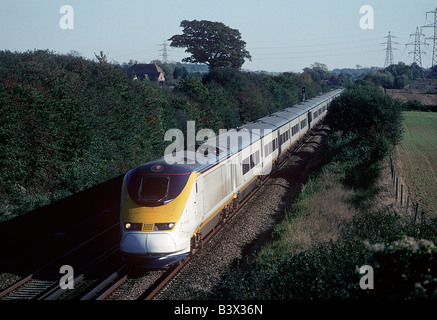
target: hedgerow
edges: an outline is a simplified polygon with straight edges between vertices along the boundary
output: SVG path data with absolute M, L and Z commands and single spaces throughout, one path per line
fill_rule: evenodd
M 307 87 L 307 98 L 330 88 L 325 84 L 312 80 L 309 75 L 302 76 L 290 73 L 275 77 L 248 73 L 224 68 L 211 71 L 201 80 L 189 76 L 178 82 L 173 90 L 147 81 L 135 81 L 129 78 L 121 67 L 108 63 L 104 54 L 97 55 L 94 61 L 78 57 L 38 50 L 21 53 L 0 50 L 0 220 L 10 218 L 113 178 L 134 167 L 163 155 L 166 144 L 163 138 L 166 131 L 171 128 L 177 128 L 185 132 L 188 120 L 196 120 L 196 129 L 209 128 L 217 132 L 221 128 L 232 128 L 292 105 L 300 99 L 299 90 L 302 85 Z

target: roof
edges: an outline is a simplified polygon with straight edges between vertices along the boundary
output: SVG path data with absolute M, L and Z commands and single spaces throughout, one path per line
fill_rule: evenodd
M 129 68 L 129 72 L 132 76 L 134 73 L 137 77 L 144 78 L 146 74 L 151 78 L 155 78 L 159 77 L 160 74 L 164 74 L 163 70 L 155 63 L 151 64 L 137 64 L 133 65 Z

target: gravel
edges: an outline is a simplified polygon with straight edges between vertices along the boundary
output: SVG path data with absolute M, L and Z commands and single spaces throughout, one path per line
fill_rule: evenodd
M 224 227 L 183 269 L 154 299 L 161 300 L 191 300 L 206 297 L 219 282 L 224 273 L 246 255 L 256 252 L 269 236 L 275 224 L 283 215 L 287 207 L 290 207 L 292 200 L 306 179 L 311 162 L 321 150 L 320 146 L 327 140 L 328 128 L 323 127 L 314 132 L 313 136 L 299 150 L 294 153 L 280 170 L 273 174 L 271 178 Z

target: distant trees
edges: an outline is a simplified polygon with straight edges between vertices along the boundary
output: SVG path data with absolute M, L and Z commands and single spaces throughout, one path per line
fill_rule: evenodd
M 183 59 L 184 62 L 197 63 L 202 63 L 208 65 L 210 69 L 221 67 L 228 67 L 240 69 L 246 59 L 252 59 L 249 53 L 245 48 L 246 43 L 241 38 L 241 34 L 237 29 L 233 29 L 220 22 L 213 22 L 205 20 L 198 21 L 196 20 L 191 21 L 183 20 L 180 25 L 183 29 L 183 35 L 175 35 L 169 39 L 171 47 L 179 47 L 186 48 L 186 52 L 190 53 L 192 56 Z
M 436 74 L 431 67 L 431 69 L 422 69 L 415 63 L 408 65 L 403 62 L 399 62 L 398 64 L 392 65 L 380 70 L 375 72 L 369 73 L 363 78 L 366 80 L 370 80 L 375 84 L 384 88 L 389 89 L 402 89 L 408 86 L 418 79 L 428 78 L 430 79 L 436 77 Z

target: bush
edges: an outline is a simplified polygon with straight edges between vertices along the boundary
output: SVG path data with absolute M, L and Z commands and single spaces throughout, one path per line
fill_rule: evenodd
M 130 81 L 122 70 L 111 65 L 102 57 L 96 62 L 75 57 L 58 55 L 45 51 L 18 53 L 2 51 L 0 55 L 0 138 L 3 142 L 0 146 L 0 211 L 2 216 L 9 218 L 28 211 L 66 195 L 80 191 L 124 173 L 129 169 L 159 156 L 164 149 L 163 132 L 165 125 L 162 112 L 168 102 L 160 89 L 146 82 L 142 83 Z
M 400 108 L 397 102 L 383 96 L 379 90 L 365 82 L 359 82 L 345 92 L 333 104 L 329 115 L 331 124 L 335 131 L 331 136 L 328 148 L 316 166 L 320 170 L 314 171 L 282 222 L 274 228 L 271 239 L 256 256 L 247 258 L 223 277 L 222 281 L 208 298 L 221 299 L 247 299 L 322 300 L 371 298 L 376 299 L 434 298 L 437 293 L 436 260 L 436 251 L 432 242 L 436 237 L 437 220 L 433 219 L 420 226 L 420 235 L 424 240 L 416 240 L 409 238 L 417 235 L 417 226 L 409 219 L 403 219 L 391 207 L 372 212 L 367 204 L 379 191 L 375 183 L 380 173 L 383 160 L 390 154 L 394 144 L 400 137 Z M 287 236 L 287 230 L 292 229 L 290 225 L 309 215 L 308 202 L 320 200 L 320 191 L 330 183 L 323 180 L 319 174 L 327 169 L 342 182 L 352 194 L 349 198 L 359 212 L 341 224 L 341 236 L 334 242 L 318 242 L 308 249 L 295 252 Z M 359 286 L 361 275 L 356 268 L 368 264 L 373 266 L 378 279 L 375 283 L 375 290 L 362 290 Z M 370 242 L 383 249 L 377 252 L 371 250 Z M 415 250 L 403 250 L 405 242 Z M 317 215 L 310 215 L 312 220 Z
M 368 82 L 360 81 L 353 86 L 345 90 L 340 97 L 334 100 L 331 106 L 329 117 L 330 123 L 334 130 L 340 130 L 347 132 L 356 133 L 364 139 L 370 139 L 378 135 L 382 136 L 389 140 L 393 145 L 399 142 L 402 136 L 402 132 L 401 103 L 384 94 L 381 89 Z

